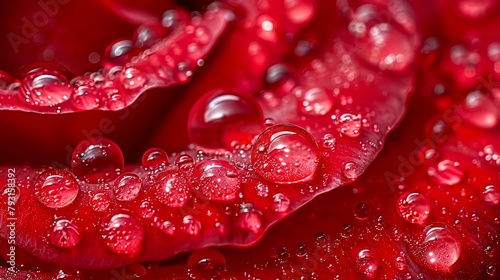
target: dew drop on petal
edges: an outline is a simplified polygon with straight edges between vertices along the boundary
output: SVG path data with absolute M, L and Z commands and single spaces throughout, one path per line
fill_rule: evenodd
M 401 195 L 397 203 L 397 210 L 400 216 L 407 221 L 411 223 L 418 224 L 422 225 L 427 219 L 430 213 L 431 207 L 430 200 L 424 195 L 418 192 L 412 192 Z
M 226 270 L 226 260 L 222 254 L 218 251 L 214 249 L 200 249 L 195 251 L 188 257 L 187 265 L 188 271 L 190 278 L 195 279 L 222 279 L 225 274 Z
M 143 87 L 146 83 L 147 79 L 144 74 L 142 74 L 139 70 L 135 68 L 131 67 L 127 68 L 121 72 L 121 81 L 125 89 L 127 89 L 131 90 Z
M 58 169 L 49 169 L 38 176 L 38 177 L 35 183 L 35 194 L 39 201 L 45 206 L 51 208 L 61 208 L 70 205 L 77 197 L 79 190 L 79 186 L 76 180 L 69 172 Z
M 180 168 L 179 169 L 186 172 L 192 170 L 194 165 L 194 159 L 189 155 L 183 154 L 185 155 L 179 155 L 175 160 L 176 165 Z
M 84 77 L 76 77 L 70 82 L 73 86 L 73 93 L 71 99 L 72 105 L 76 108 L 82 110 L 90 110 L 100 107 L 101 101 L 98 95 L 96 87 L 94 82 L 90 78 Z
M 141 189 L 142 185 L 141 179 L 135 174 L 131 173 L 122 173 L 116 180 L 114 184 L 113 191 L 116 199 L 120 201 L 132 201 L 138 196 Z
M 300 94 L 298 99 L 299 105 L 301 112 L 307 115 L 316 116 L 321 116 L 325 115 L 330 112 L 333 107 L 333 98 L 331 92 L 324 88 L 319 87 L 315 87 L 307 90 Z
M 353 162 L 346 162 L 343 166 L 342 173 L 345 177 L 351 180 L 355 180 L 356 179 L 360 176 L 361 173 L 359 168 L 357 164 Z
M 366 203 L 360 202 L 355 205 L 353 209 L 354 217 L 359 220 L 365 220 L 368 218 L 369 214 L 369 207 Z
M 51 228 L 47 236 L 48 240 L 55 246 L 61 248 L 70 248 L 76 246 L 80 241 L 82 237 L 82 234 L 78 226 L 71 221 L 67 219 L 62 218 L 57 220 Z
M 194 235 L 192 236 L 198 235 L 201 231 L 202 227 L 201 222 L 196 219 L 192 216 L 190 215 L 188 215 L 183 218 L 183 222 L 182 227 L 183 231 L 189 235 Z
M 272 207 L 275 212 L 282 213 L 288 211 L 290 204 L 290 199 L 285 195 L 281 193 L 276 193 L 278 194 L 273 195 L 273 203 Z
M 431 269 L 442 272 L 449 272 L 451 268 L 457 261 L 461 254 L 461 243 L 459 235 L 452 227 L 439 223 L 435 223 L 424 227 L 420 234 L 416 237 L 415 244 L 412 244 L 410 248 L 415 260 L 422 265 Z
M 359 272 L 369 279 L 373 279 L 376 278 L 378 269 L 380 264 L 380 259 L 377 253 L 374 250 L 366 248 L 368 249 L 363 249 L 359 251 L 356 255 L 356 267 Z
M 260 125 L 262 121 L 261 109 L 254 98 L 223 89 L 216 89 L 202 96 L 193 107 L 190 113 L 188 121 L 188 130 L 191 142 L 206 148 L 224 148 L 231 150 L 231 142 L 237 141 L 242 145 L 250 144 L 253 139 L 260 131 Z M 231 134 L 230 131 L 238 128 L 238 134 Z
M 140 251 L 145 235 L 145 231 L 142 224 L 134 217 L 128 214 L 122 213 L 115 214 L 108 220 L 101 225 L 101 237 L 106 246 L 113 252 L 118 254 L 133 255 Z
M 239 191 L 241 180 L 235 167 L 230 164 L 229 162 L 221 160 L 211 159 L 213 160 L 202 161 L 196 165 L 193 172 L 193 176 L 195 179 L 194 190 L 197 194 L 210 200 L 231 200 L 235 198 L 238 191 Z
M 158 201 L 167 206 L 172 207 L 181 207 L 185 205 L 187 201 L 191 198 L 191 185 L 185 173 L 179 172 L 166 172 L 160 176 L 159 182 L 156 186 L 156 197 Z
M 482 197 L 484 201 L 497 205 L 500 201 L 500 190 L 494 185 L 489 185 L 487 186 L 486 186 L 482 193 Z
M 358 137 L 361 133 L 361 117 L 358 113 L 358 115 L 355 115 L 348 113 L 344 114 L 343 114 L 334 122 L 337 126 L 337 131 L 339 132 L 343 135 L 345 135 L 352 138 Z
M 150 47 L 161 39 L 162 39 L 164 35 L 164 31 L 162 26 L 158 23 L 146 23 L 141 25 L 136 29 L 134 33 L 133 40 L 135 47 L 140 48 L 148 48 Z
M 143 155 L 142 160 L 142 165 L 145 167 L 149 168 L 153 168 L 162 165 L 168 164 L 168 157 L 166 153 L 162 149 L 158 148 L 151 148 L 146 151 Z
M 123 169 L 124 164 L 124 160 L 122 152 L 117 144 L 107 139 L 98 140 L 100 139 L 93 138 L 93 139 L 82 141 L 75 149 L 72 156 L 71 166 L 74 173 L 77 177 L 90 183 L 108 182 L 117 177 L 116 171 Z
M 93 198 L 92 196 L 91 205 L 92 209 L 97 212 L 102 212 L 107 211 L 111 203 L 109 195 L 105 193 L 100 192 L 95 194 L 94 194 Z
M 301 128 L 293 125 L 276 125 L 265 130 L 257 139 L 252 149 L 251 161 L 254 169 L 258 176 L 270 182 L 287 184 L 303 182 L 312 180 L 316 172 L 319 162 L 319 149 L 314 139 L 308 132 Z
M 249 231 L 254 232 L 258 232 L 262 229 L 263 223 L 263 218 L 261 213 L 255 209 L 251 203 L 242 203 L 238 216 L 238 226 L 243 229 Z
M 10 204 L 14 203 L 12 204 L 16 205 L 20 197 L 21 193 L 20 189 L 17 186 L 11 187 L 8 185 L 6 186 L 5 186 L 1 194 L 1 199 L 4 204 L 7 205 L 8 205 L 10 201 Z
M 63 103 L 70 99 L 73 90 L 67 79 L 62 75 L 56 71 L 48 70 L 35 70 L 28 73 L 22 81 L 20 88 L 21 99 L 31 105 L 43 107 L 52 107 Z
M 161 225 L 160 227 L 163 232 L 164 233 L 168 235 L 173 235 L 176 229 L 173 223 L 169 221 L 164 221 Z
M 459 183 L 464 179 L 465 175 L 464 171 L 461 168 L 458 162 L 450 160 L 443 160 L 436 165 L 438 166 L 432 167 L 428 167 L 427 174 L 434 179 L 440 184 L 450 186 L 455 185 Z

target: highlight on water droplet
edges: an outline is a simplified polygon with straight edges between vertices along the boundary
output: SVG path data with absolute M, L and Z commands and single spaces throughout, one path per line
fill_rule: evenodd
M 436 165 L 438 166 L 428 167 L 427 174 L 434 179 L 440 184 L 450 186 L 455 185 L 459 183 L 464 179 L 465 175 L 464 171 L 463 171 L 458 162 L 450 160 L 443 160 Z
M 425 223 L 425 222 L 429 216 L 431 208 L 431 203 L 428 197 L 418 192 L 409 192 L 411 193 L 406 193 L 400 196 L 397 202 L 397 210 L 400 216 L 408 222 L 421 225 Z
M 101 224 L 101 237 L 105 245 L 114 253 L 128 255 L 133 255 L 139 252 L 142 246 L 145 235 L 145 231 L 143 225 L 137 219 L 130 215 L 125 213 L 119 213 L 113 215 Z
M 79 179 L 92 183 L 109 182 L 117 177 L 117 171 L 123 169 L 124 164 L 124 160 L 122 152 L 116 143 L 107 139 L 92 138 L 92 139 L 82 141 L 75 149 L 72 156 L 71 166 L 74 173 Z
M 117 200 L 122 201 L 131 201 L 135 199 L 139 195 L 142 185 L 141 179 L 135 174 L 131 173 L 123 173 L 118 177 L 114 183 L 113 188 L 113 192 Z
M 79 186 L 76 180 L 69 172 L 59 169 L 49 169 L 39 175 L 35 183 L 35 195 L 39 201 L 41 203 L 45 206 L 51 208 L 62 208 L 71 204 L 77 197 L 79 190 Z
M 193 185 L 193 190 L 199 195 L 210 200 L 231 200 L 235 198 L 238 191 L 239 191 L 241 182 L 238 172 L 235 167 L 228 162 L 223 160 L 210 159 L 199 163 L 194 167 L 193 175 L 195 182 Z
M 47 239 L 55 246 L 63 249 L 75 247 L 81 240 L 82 234 L 79 228 L 75 223 L 68 219 L 63 218 L 56 220 L 50 229 L 47 235 Z
M 423 228 L 421 232 L 417 235 L 410 245 L 410 251 L 412 256 L 419 264 L 434 270 L 448 273 L 461 255 L 462 248 L 459 234 L 451 227 L 447 225 L 439 223 L 433 223 Z
M 253 167 L 258 176 L 268 181 L 283 184 L 290 184 L 308 181 L 313 179 L 319 163 L 319 150 L 315 140 L 308 132 L 298 126 L 282 124 L 273 126 L 265 130 L 257 139 L 252 149 L 251 159 Z
M 226 272 L 226 260 L 224 256 L 218 251 L 214 249 L 200 249 L 194 251 L 189 257 L 187 262 L 188 274 L 190 278 L 195 279 L 221 279 L 225 278 Z
M 156 197 L 158 201 L 167 206 L 176 208 L 184 206 L 188 200 L 192 197 L 191 188 L 191 183 L 188 178 L 183 172 L 179 172 L 169 171 L 159 176 L 158 182 L 156 185 Z

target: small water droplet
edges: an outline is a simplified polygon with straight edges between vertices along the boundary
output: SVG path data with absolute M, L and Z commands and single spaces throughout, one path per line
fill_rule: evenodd
M 2 197 L 2 202 L 6 205 L 12 206 L 12 204 L 17 204 L 21 194 L 20 189 L 16 186 L 13 187 L 8 185 L 4 187 L 4 188 L 1 195 Z
M 185 155 L 180 155 L 176 158 L 175 162 L 179 168 L 181 170 L 186 172 L 192 170 L 194 165 L 194 161 L 192 157 L 189 155 L 183 154 Z
M 77 197 L 79 190 L 79 186 L 76 180 L 69 172 L 58 169 L 49 169 L 39 175 L 35 183 L 35 194 L 39 201 L 45 206 L 51 208 L 62 208 L 71 204 Z
M 71 100 L 73 106 L 81 110 L 91 110 L 99 107 L 101 103 L 100 98 L 99 98 L 95 84 L 92 80 L 86 77 L 76 77 L 70 82 L 73 87 L 73 92 Z
M 193 252 L 188 259 L 187 264 L 188 271 L 189 276 L 193 279 L 224 279 L 226 270 L 226 260 L 222 254 L 218 251 L 214 249 L 200 249 Z
M 82 235 L 79 228 L 76 224 L 69 220 L 64 218 L 59 220 L 55 221 L 49 232 L 47 236 L 48 240 L 55 246 L 63 249 L 70 248 L 75 246 L 81 241 Z
M 297 91 L 298 97 L 299 107 L 302 112 L 307 115 L 316 116 L 321 116 L 325 115 L 330 112 L 333 107 L 333 97 L 332 93 L 328 90 L 324 88 L 318 87 L 314 87 L 307 90 L 301 90 Z
M 91 205 L 93 210 L 97 212 L 103 212 L 107 210 L 108 210 L 109 207 L 111 202 L 110 203 L 110 198 L 108 194 L 100 192 L 101 193 L 96 193 L 93 197 L 91 201 Z
M 359 251 L 356 255 L 356 267 L 359 272 L 369 279 L 373 279 L 377 276 L 377 272 L 380 264 L 380 259 L 378 255 L 374 250 L 367 248 L 368 249 L 363 249 Z
M 339 118 L 335 120 L 335 124 L 337 125 L 337 131 L 341 133 L 343 135 L 354 138 L 359 136 L 361 133 L 361 117 L 358 113 L 358 115 L 355 115 L 348 113 L 344 114 L 342 114 Z
M 292 22 L 296 24 L 300 24 L 310 21 L 315 14 L 315 8 L 312 0 L 284 0 L 285 10 L 286 15 L 288 19 Z
M 288 211 L 290 204 L 290 200 L 288 197 L 281 193 L 276 193 L 278 194 L 273 195 L 273 210 L 280 213 Z
M 190 235 L 197 235 L 201 232 L 202 226 L 200 222 L 192 216 L 190 215 L 183 217 L 183 223 L 182 228 L 184 232 Z
M 147 23 L 137 27 L 134 33 L 133 39 L 135 47 L 140 48 L 148 48 L 152 46 L 157 42 L 164 37 L 165 33 L 163 27 L 158 23 Z
M 360 171 L 358 166 L 356 163 L 352 162 L 346 162 L 343 166 L 342 172 L 345 177 L 349 179 L 353 180 L 357 179 L 360 175 Z
M 487 186 L 486 186 L 482 193 L 482 197 L 484 201 L 491 203 L 496 205 L 499 204 L 500 198 L 500 190 L 494 185 L 489 185 Z
M 240 206 L 238 222 L 239 227 L 245 230 L 255 232 L 259 232 L 262 228 L 263 224 L 263 220 L 262 215 L 259 211 L 257 211 L 251 203 L 242 203 Z
M 147 168 L 154 168 L 159 166 L 168 164 L 168 157 L 166 153 L 162 149 L 158 148 L 151 148 L 146 151 L 143 155 L 142 160 L 142 165 Z
M 360 202 L 362 203 L 358 203 L 354 206 L 353 210 L 355 218 L 359 220 L 365 220 L 368 218 L 369 214 L 369 207 L 367 204 Z
M 133 90 L 139 88 L 143 87 L 146 84 L 147 80 L 146 76 L 140 72 L 141 71 L 135 68 L 131 67 L 130 68 L 126 68 L 121 74 L 121 81 L 125 89 Z
M 400 216 L 407 221 L 411 223 L 423 225 L 429 216 L 431 208 L 430 200 L 424 195 L 420 193 L 416 192 L 412 192 L 401 195 L 397 203 L 397 209 Z

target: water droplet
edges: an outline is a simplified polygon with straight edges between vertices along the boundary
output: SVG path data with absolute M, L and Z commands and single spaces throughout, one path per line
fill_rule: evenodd
M 81 110 L 91 110 L 99 107 L 101 102 L 99 97 L 97 91 L 95 84 L 92 80 L 86 77 L 76 77 L 70 82 L 73 87 L 73 92 L 71 100 L 73 106 Z
M 194 165 L 194 161 L 192 157 L 189 155 L 183 154 L 185 155 L 180 155 L 176 158 L 175 162 L 179 168 L 181 170 L 186 172 L 192 170 Z
M 166 172 L 159 177 L 159 182 L 156 186 L 156 197 L 159 202 L 170 207 L 181 207 L 185 205 L 187 201 L 191 198 L 191 185 L 187 177 L 184 173 L 180 172 Z
M 312 180 L 319 163 L 319 150 L 313 137 L 306 131 L 299 127 L 291 125 L 276 125 L 265 130 L 257 139 L 252 149 L 251 161 L 255 171 L 259 176 L 270 182 L 286 184 L 297 183 Z
M 376 67 L 382 70 L 388 70 L 402 72 L 406 70 L 413 61 L 415 56 L 415 49 L 409 37 L 388 23 L 380 23 L 371 27 L 367 33 L 363 32 L 359 32 L 354 36 L 360 36 L 356 41 L 356 47 L 355 49 L 359 57 Z
M 189 78 L 193 75 L 193 70 L 191 66 L 187 63 L 185 62 L 180 62 L 177 66 L 177 74 L 176 76 L 178 81 L 182 83 L 187 82 Z
M 444 160 L 438 163 L 437 167 L 428 167 L 427 174 L 433 178 L 439 183 L 445 185 L 451 186 L 459 183 L 465 178 L 465 174 L 460 167 L 459 163 L 451 160 Z
M 136 47 L 141 48 L 148 48 L 152 46 L 165 36 L 164 30 L 160 23 L 147 23 L 137 27 L 134 33 L 133 40 Z
M 443 224 L 435 223 L 425 227 L 420 234 L 416 237 L 415 244 L 412 244 L 410 248 L 417 262 L 424 266 L 437 271 L 445 272 L 449 272 L 451 267 L 454 265 L 460 256 L 461 252 L 461 244 L 459 235 L 453 228 Z
M 46 70 L 35 70 L 28 73 L 22 81 L 20 89 L 21 99 L 28 103 L 28 104 L 43 107 L 52 107 L 63 103 L 70 99 L 72 92 L 72 88 L 65 77 L 56 71 Z
M 496 0 L 460 0 L 455 2 L 458 10 L 461 15 L 468 18 L 474 19 L 478 19 L 483 18 L 487 15 L 494 11 L 497 4 Z
M 255 232 L 259 232 L 262 228 L 263 224 L 263 219 L 261 213 L 255 209 L 251 203 L 241 203 L 240 210 L 238 216 L 238 226 L 243 229 L 249 231 Z
M 108 182 L 117 177 L 116 171 L 122 169 L 124 165 L 124 160 L 123 155 L 118 145 L 110 140 L 93 138 L 93 139 L 82 141 L 75 149 L 72 156 L 71 166 L 74 173 L 77 177 L 90 183 Z
M 124 173 L 119 176 L 116 180 L 114 184 L 113 192 L 117 200 L 122 201 L 132 201 L 138 196 L 141 189 L 142 185 L 141 179 L 135 174 L 131 173 Z
M 374 250 L 370 249 L 362 249 L 357 253 L 356 258 L 356 267 L 359 272 L 369 279 L 374 279 L 377 275 L 377 271 L 379 267 L 380 263 L 380 259 L 378 255 Z
M 315 13 L 315 8 L 311 0 L 284 0 L 285 10 L 286 15 L 290 21 L 296 24 L 301 24 L 307 22 L 312 19 Z
M 323 137 L 323 146 L 324 148 L 328 148 L 332 150 L 336 147 L 335 146 L 336 138 L 331 134 L 325 134 Z
M 71 221 L 63 218 L 57 220 L 49 231 L 47 238 L 54 246 L 65 249 L 66 248 L 70 248 L 75 246 L 81 241 L 82 235 L 78 226 Z
M 401 195 L 397 203 L 397 209 L 400 216 L 407 221 L 411 223 L 423 225 L 429 216 L 431 208 L 430 200 L 424 195 L 420 193 L 416 192 L 412 192 Z
M 262 117 L 261 110 L 255 99 L 251 97 L 239 94 L 231 91 L 221 89 L 217 89 L 209 92 L 199 99 L 190 112 L 188 123 L 188 131 L 192 142 L 198 145 L 208 148 L 225 148 L 232 151 L 231 142 L 236 141 L 242 145 L 250 144 L 253 139 L 261 130 Z M 235 129 L 239 130 L 237 134 L 229 133 Z
M 499 204 L 500 198 L 500 190 L 494 185 L 487 185 L 482 193 L 482 197 L 484 201 L 491 203 L 496 205 Z
M 79 188 L 78 182 L 76 180 L 69 172 L 58 169 L 49 169 L 38 176 L 35 185 L 35 195 L 42 204 L 50 208 L 61 208 L 70 205 L 76 198 L 78 194 Z
M 338 131 L 344 135 L 354 138 L 359 136 L 361 133 L 361 117 L 358 113 L 358 115 L 355 115 L 348 113 L 344 114 L 342 114 L 339 118 L 335 120 L 335 124 L 337 125 L 337 131 Z
M 187 264 L 188 272 L 191 279 L 224 279 L 226 270 L 226 260 L 222 254 L 218 251 L 213 249 L 202 249 L 200 250 L 196 250 L 192 253 L 188 259 Z
M 101 193 L 96 193 L 93 197 L 91 201 L 91 205 L 93 210 L 97 212 L 102 212 L 107 211 L 110 205 L 110 198 L 108 194 L 100 192 Z
M 365 220 L 368 218 L 369 214 L 369 207 L 367 204 L 360 202 L 362 203 L 358 203 L 354 206 L 353 210 L 355 218 L 359 220 Z
M 201 232 L 202 226 L 200 222 L 192 216 L 190 215 L 183 217 L 183 223 L 182 228 L 184 232 L 190 235 L 197 235 Z
M 360 176 L 361 172 L 361 171 L 356 163 L 352 162 L 348 162 L 343 165 L 343 167 L 342 172 L 345 177 L 349 179 L 354 180 L 358 178 Z
M 161 225 L 161 229 L 165 234 L 169 235 L 173 235 L 176 229 L 173 223 L 169 221 L 164 221 Z
M 273 195 L 273 206 L 272 206 L 274 211 L 280 213 L 288 211 L 290 204 L 290 200 L 288 197 L 281 193 L 276 193 L 278 194 Z
M 212 38 L 212 36 L 210 32 L 206 27 L 200 26 L 196 28 L 195 33 L 195 37 L 197 41 L 198 44 L 203 45 L 209 43 Z
M 298 100 L 299 104 L 299 107 L 304 114 L 314 116 L 321 116 L 325 115 L 330 112 L 333 106 L 333 99 L 332 95 L 330 91 L 324 88 L 319 87 L 315 87 L 303 92 L 302 91 L 298 92 L 299 96 Z
M 159 166 L 168 164 L 168 157 L 166 153 L 162 149 L 158 148 L 151 148 L 146 151 L 143 155 L 142 160 L 142 165 L 147 168 L 154 168 Z
M 146 84 L 147 80 L 146 76 L 139 71 L 138 69 L 132 67 L 128 68 L 127 68 L 123 71 L 122 72 L 121 77 L 121 81 L 125 89 L 127 89 L 131 90 L 143 87 Z
M 277 25 L 275 21 L 270 17 L 266 15 L 262 15 L 257 18 L 257 22 L 256 24 L 258 28 L 257 33 L 258 36 L 264 40 L 270 41 L 273 42 L 277 40 L 277 31 L 276 29 Z
M 16 205 L 18 201 L 21 193 L 19 188 L 17 186 L 11 187 L 8 184 L 3 190 L 1 196 L 2 194 L 2 202 L 6 205 L 12 206 L 12 204 Z M 11 205 L 8 204 L 10 203 Z
M 108 220 L 101 225 L 101 237 L 108 248 L 113 252 L 119 254 L 134 255 L 140 251 L 145 235 L 145 231 L 142 224 L 135 218 L 128 214 L 120 213 L 114 215 Z
M 116 41 L 109 44 L 105 51 L 103 58 L 103 66 L 108 69 L 114 66 L 121 65 L 125 64 L 130 54 L 133 49 L 133 42 L 130 40 L 125 40 L 121 39 Z
M 494 103 L 491 99 L 486 96 L 482 91 L 477 90 L 469 93 L 466 97 L 464 103 L 464 111 L 459 113 L 463 118 L 470 123 L 480 128 L 488 129 L 492 128 L 496 126 L 498 122 L 498 110 Z
M 162 25 L 167 28 L 171 29 L 175 29 L 183 20 L 186 15 L 182 14 L 180 10 L 171 9 L 164 12 L 162 18 Z
M 152 203 L 148 200 L 143 200 L 140 205 L 138 211 L 139 214 L 143 219 L 147 219 L 152 218 L 155 213 L 154 207 Z
M 194 185 L 194 190 L 197 194 L 210 200 L 233 200 L 240 188 L 240 179 L 236 168 L 226 161 L 213 159 L 211 160 L 203 161 L 196 165 L 193 174 L 196 182 Z

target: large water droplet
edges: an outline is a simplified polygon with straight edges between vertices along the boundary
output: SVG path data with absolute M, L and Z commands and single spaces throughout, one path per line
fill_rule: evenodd
M 82 235 L 79 228 L 76 224 L 69 220 L 64 218 L 62 219 L 58 219 L 50 230 L 47 236 L 48 240 L 55 246 L 61 248 L 70 248 L 75 246 L 81 241 Z
M 201 196 L 211 200 L 233 200 L 240 188 L 240 179 L 236 168 L 226 161 L 220 160 L 207 160 L 196 165 L 193 172 L 193 176 L 196 182 L 194 186 L 194 191 Z
M 356 267 L 359 272 L 369 279 L 374 279 L 377 275 L 377 271 L 380 264 L 380 259 L 378 255 L 374 250 L 370 249 L 361 249 L 356 255 Z
M 330 112 L 333 106 L 333 99 L 332 95 L 330 91 L 324 88 L 319 87 L 315 87 L 305 90 L 301 90 L 297 92 L 298 96 L 299 108 L 301 109 L 302 113 L 313 116 L 321 116 L 326 114 Z
M 162 149 L 156 148 L 151 148 L 146 151 L 143 155 L 142 160 L 142 165 L 145 167 L 150 168 L 154 168 L 159 166 L 168 164 L 168 157 L 166 153 Z
M 135 174 L 131 173 L 124 173 L 119 176 L 116 180 L 114 184 L 113 191 L 116 199 L 120 201 L 129 201 L 133 200 L 138 196 L 141 189 L 142 185 L 141 179 Z
M 121 39 L 116 41 L 112 43 L 106 48 L 105 53 L 103 57 L 103 66 L 108 69 L 118 65 L 124 65 L 129 57 L 131 52 L 133 49 L 133 42 L 130 40 L 125 40 Z
M 361 117 L 358 113 L 358 115 L 355 115 L 348 113 L 344 114 L 343 114 L 337 119 L 336 119 L 335 123 L 337 126 L 337 131 L 338 131 L 344 135 L 354 138 L 359 136 L 361 133 Z
M 156 197 L 161 203 L 170 207 L 181 207 L 192 197 L 191 190 L 191 184 L 185 174 L 181 172 L 167 172 L 160 176 L 159 182 L 156 186 Z
M 113 252 L 119 254 L 134 255 L 140 251 L 144 239 L 145 233 L 143 226 L 138 220 L 129 214 L 121 213 L 114 215 L 108 220 L 101 225 L 101 237 L 108 248 Z
M 259 105 L 252 97 L 242 95 L 228 90 L 218 89 L 208 93 L 201 97 L 193 107 L 189 115 L 188 126 L 190 138 L 193 143 L 208 148 L 224 148 L 231 150 L 231 142 L 236 141 L 241 145 L 245 145 L 250 144 L 253 139 L 260 131 L 260 125 L 262 121 L 262 116 Z M 235 129 L 239 130 L 237 134 L 229 133 Z
M 76 180 L 69 172 L 58 169 L 49 169 L 38 176 L 35 185 L 35 195 L 42 204 L 50 208 L 61 208 L 70 205 L 76 198 L 78 194 L 79 188 L 78 182 Z
M 302 182 L 312 180 L 319 163 L 319 154 L 318 147 L 313 137 L 305 130 L 299 127 L 291 125 L 276 125 L 265 130 L 257 139 L 252 149 L 251 161 L 255 171 L 259 176 L 270 182 L 286 184 Z
M 58 72 L 49 70 L 35 70 L 28 73 L 22 81 L 20 89 L 21 99 L 31 105 L 43 107 L 51 107 L 66 102 L 71 97 L 72 89 L 66 78 Z
M 461 168 L 458 162 L 450 160 L 444 160 L 440 162 L 436 167 L 429 167 L 427 171 L 428 175 L 435 179 L 438 183 L 450 186 L 455 185 L 461 182 L 465 176 L 464 172 Z
M 189 276 L 193 279 L 221 279 L 225 278 L 226 266 L 226 260 L 222 254 L 218 251 L 213 249 L 201 249 L 193 252 L 188 259 L 187 264 L 188 271 Z
M 407 221 L 411 223 L 418 224 L 422 225 L 427 219 L 430 213 L 431 207 L 430 200 L 424 195 L 420 193 L 416 192 L 412 192 L 401 195 L 397 203 L 397 208 L 399 215 Z
M 121 151 L 117 144 L 107 139 L 102 139 L 100 140 L 95 138 L 88 140 L 82 141 L 75 149 L 72 156 L 71 166 L 74 173 L 77 177 L 90 183 L 108 182 L 117 177 L 116 170 L 121 170 L 124 165 L 124 159 Z
M 454 265 L 460 256 L 461 252 L 461 244 L 459 235 L 453 228 L 443 224 L 435 223 L 425 227 L 420 234 L 416 237 L 415 244 L 412 244 L 410 248 L 416 261 L 422 265 L 434 270 L 444 272 L 449 272 L 451 267 Z

